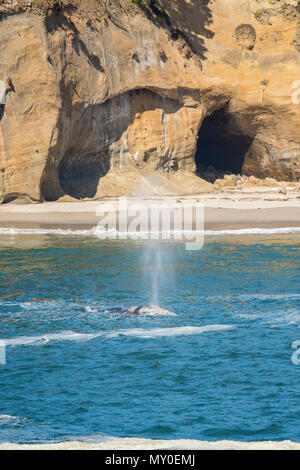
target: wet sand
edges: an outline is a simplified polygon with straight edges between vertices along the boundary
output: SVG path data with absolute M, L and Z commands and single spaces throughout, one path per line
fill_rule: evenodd
M 203 194 L 193 197 L 184 197 L 144 198 L 133 201 L 147 205 L 150 209 L 153 204 L 160 207 L 164 204 L 171 208 L 178 207 L 204 206 L 204 221 L 206 230 L 214 230 L 258 228 L 300 227 L 300 198 L 297 191 L 290 191 L 287 195 L 281 196 L 278 192 L 264 190 L 256 192 L 240 191 L 217 194 Z M 0 228 L 28 228 L 32 229 L 47 228 L 57 229 L 57 228 L 77 230 L 84 229 L 90 229 L 96 226 L 101 219 L 101 215 L 97 215 L 97 211 L 115 211 L 119 214 L 119 201 L 115 199 L 101 201 L 51 202 L 39 204 L 17 205 L 0 205 Z

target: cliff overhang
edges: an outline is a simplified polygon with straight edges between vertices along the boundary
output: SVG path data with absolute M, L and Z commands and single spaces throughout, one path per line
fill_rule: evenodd
M 5 86 L 4 101 L 1 105 L 0 168 L 0 199 L 7 203 L 22 195 L 33 201 L 56 200 L 65 195 L 80 199 L 133 194 L 149 181 L 149 175 L 156 175 L 154 189 L 170 194 L 187 194 L 209 190 L 210 183 L 228 173 L 298 182 L 300 175 L 300 128 L 298 91 L 300 87 L 299 32 L 299 7 L 296 1 L 286 6 L 280 1 L 250 0 L 246 4 L 233 0 L 171 1 L 166 0 L 135 2 L 130 0 L 73 2 L 69 1 L 11 1 L 2 2 L 0 9 L 0 48 L 1 54 L 0 75 L 3 84 L 9 76 L 15 93 Z

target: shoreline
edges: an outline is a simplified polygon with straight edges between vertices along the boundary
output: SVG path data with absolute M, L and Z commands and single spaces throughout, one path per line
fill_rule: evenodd
M 262 191 L 225 192 L 221 194 L 203 194 L 196 196 L 140 198 L 132 201 L 145 204 L 149 208 L 154 205 L 160 208 L 162 204 L 170 208 L 204 206 L 204 226 L 206 231 L 223 230 L 235 230 L 256 228 L 267 229 L 295 227 L 300 227 L 300 196 L 298 199 L 298 192 L 290 191 L 288 195 L 282 196 L 266 190 Z M 108 207 L 110 212 L 114 210 L 119 213 L 118 198 L 99 201 L 58 202 L 48 202 L 37 204 L 14 205 L 10 204 L 0 206 L 0 229 L 38 229 L 89 230 L 94 228 L 102 218 L 96 215 L 97 210 L 103 211 Z
M 172 440 L 168 440 L 133 438 L 107 438 L 102 441 L 98 442 L 71 441 L 42 444 L 26 444 L 6 443 L 0 444 L 0 450 L 80 450 L 114 450 L 118 451 L 127 450 L 176 450 L 180 451 L 209 450 L 300 450 L 300 443 L 289 441 L 291 440 L 277 441 L 267 441 L 247 442 L 226 440 L 216 441 L 201 441 L 189 439 Z

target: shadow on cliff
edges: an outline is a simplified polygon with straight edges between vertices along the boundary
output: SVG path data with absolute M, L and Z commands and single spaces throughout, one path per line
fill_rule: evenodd
M 0 124 L 4 116 L 5 111 L 6 103 L 2 104 L 0 104 Z
M 76 7 L 69 6 L 63 7 L 57 5 L 52 9 L 51 13 L 46 16 L 44 21 L 47 32 L 51 34 L 60 29 L 66 31 L 70 31 L 72 34 L 72 46 L 78 56 L 82 52 L 88 60 L 89 64 L 99 71 L 103 73 L 104 69 L 101 64 L 99 57 L 89 51 L 89 49 L 81 38 L 80 33 L 71 19 L 66 16 L 66 13 L 71 13 L 76 10 Z
M 188 4 L 185 0 L 178 0 L 171 2 L 167 0 L 149 0 L 147 4 L 140 3 L 139 7 L 144 13 L 156 26 L 165 28 L 173 40 L 183 39 L 195 54 L 197 54 L 201 60 L 206 60 L 205 54 L 207 51 L 205 44 L 205 39 L 209 39 L 214 37 L 214 32 L 208 28 L 213 22 L 213 15 L 209 6 L 210 0 L 189 0 Z
M 62 196 L 67 194 L 77 199 L 92 198 L 96 195 L 100 181 L 109 171 L 112 167 L 117 169 L 135 165 L 135 161 L 131 157 L 127 148 L 127 160 L 120 161 L 120 147 L 118 143 L 135 120 L 137 114 L 161 108 L 167 114 L 176 113 L 181 106 L 179 102 L 159 95 L 148 89 L 137 89 L 124 93 L 101 104 L 87 105 L 83 103 L 72 106 L 72 92 L 69 86 L 62 85 L 61 91 L 64 98 L 64 105 L 58 125 L 59 133 L 57 144 L 50 151 L 41 184 L 41 193 L 44 200 L 56 200 Z M 114 144 L 116 144 L 116 149 L 114 154 Z

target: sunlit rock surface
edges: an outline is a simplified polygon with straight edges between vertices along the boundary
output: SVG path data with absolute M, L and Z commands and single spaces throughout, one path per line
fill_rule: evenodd
M 65 196 L 78 199 L 140 194 L 192 194 L 211 190 L 211 182 L 203 180 L 209 166 L 218 173 L 233 173 L 262 178 L 296 181 L 300 178 L 300 64 L 299 8 L 295 0 L 284 8 L 277 1 L 253 0 L 242 2 L 235 0 L 192 0 L 156 1 L 166 9 L 163 15 L 146 7 L 138 7 L 128 0 L 110 3 L 109 14 L 92 8 L 87 0 L 82 7 L 48 10 L 44 16 L 33 1 L 5 1 L 1 3 L 0 42 L 0 79 L 4 82 L 10 76 L 15 92 L 8 92 L 1 110 L 0 135 L 0 200 L 7 203 L 21 196 L 33 201 L 56 200 Z

